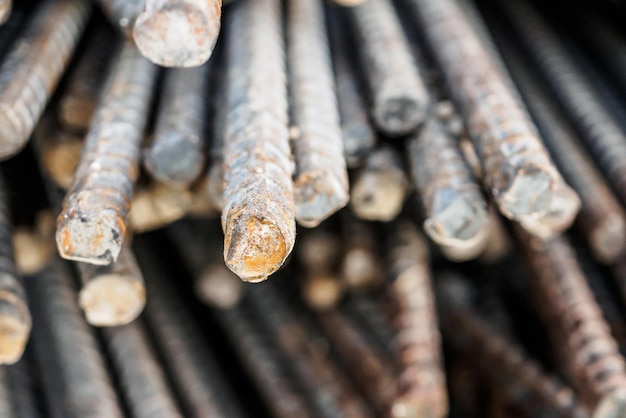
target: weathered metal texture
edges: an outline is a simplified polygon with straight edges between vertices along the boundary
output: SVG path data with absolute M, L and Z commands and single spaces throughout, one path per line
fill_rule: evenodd
M 330 11 L 329 31 L 335 77 L 337 100 L 340 117 L 344 154 L 348 168 L 355 168 L 360 166 L 364 158 L 375 145 L 377 140 L 377 135 L 370 122 L 366 100 L 361 89 L 360 79 L 358 78 L 353 60 L 354 55 L 352 46 L 348 40 L 348 34 L 345 20 L 339 20 L 339 14 Z
M 296 417 L 311 418 L 317 416 L 308 405 L 302 392 L 297 388 L 298 384 L 292 377 L 284 362 L 281 351 L 269 343 L 267 335 L 260 331 L 256 324 L 252 321 L 250 313 L 245 311 L 242 307 L 236 307 L 231 309 L 216 311 L 216 317 L 220 322 L 244 367 L 267 405 L 272 415 L 278 418 L 291 418 Z
M 626 364 L 596 302 L 577 261 L 576 254 L 564 238 L 560 238 L 534 249 L 529 238 L 520 233 L 520 241 L 523 245 L 528 263 L 532 271 L 531 282 L 536 300 L 536 306 L 546 325 L 554 346 L 583 404 L 596 418 L 620 416 L 626 409 Z
M 132 33 L 135 22 L 140 13 L 142 12 L 145 6 L 146 0 L 96 0 L 105 14 L 114 26 L 118 27 L 126 36 L 130 40 L 132 40 Z
M 205 122 L 208 112 L 207 86 L 209 79 L 209 65 L 205 63 L 202 67 L 187 69 L 171 69 L 166 72 L 162 95 L 161 95 L 155 130 L 150 144 L 143 152 L 144 164 L 149 173 L 156 179 L 172 187 L 179 188 L 186 188 L 200 175 L 205 163 L 205 147 L 206 135 Z
M 14 261 L 14 252 L 12 240 L 12 227 L 9 210 L 8 193 L 5 187 L 4 180 L 0 176 L 0 364 L 12 364 L 18 361 L 22 355 L 30 334 L 32 322 L 30 313 L 27 305 L 26 296 L 22 281 L 17 272 Z
M 224 146 L 224 208 L 222 214 L 222 226 L 225 234 L 224 256 L 227 266 L 245 281 L 259 282 L 278 270 L 292 250 L 295 240 L 295 231 L 291 152 L 289 146 L 286 80 L 283 39 L 281 29 L 282 15 L 279 0 L 245 0 L 233 4 L 227 28 L 228 33 L 227 58 L 228 77 L 226 94 L 228 107 Z
M 90 121 L 98 103 L 102 86 L 106 80 L 107 70 L 109 70 L 115 47 L 119 42 L 115 33 L 105 26 L 99 26 L 90 36 L 80 57 L 74 68 L 68 76 L 67 85 L 64 89 L 58 105 L 58 116 L 61 123 L 65 127 L 82 131 L 88 129 Z
M 289 307 L 286 301 L 268 284 L 251 286 L 248 290 L 249 300 L 254 317 L 258 319 L 260 327 L 271 336 L 273 340 L 279 347 L 286 362 L 303 387 L 305 395 L 313 407 L 314 415 L 324 417 L 370 417 L 371 413 L 346 377 L 332 360 L 325 343 L 317 331 L 305 318 L 301 317 Z
M 364 159 L 363 165 L 355 176 L 351 190 L 350 207 L 357 217 L 366 220 L 388 222 L 396 218 L 402 210 L 405 198 L 409 191 L 409 181 L 405 172 L 399 153 L 392 147 L 383 145 L 370 152 Z
M 473 176 L 469 167 L 465 161 L 456 139 L 448 133 L 437 118 L 431 118 L 425 124 L 419 134 L 411 137 L 407 145 L 413 181 L 418 191 L 425 213 L 424 229 L 435 242 L 443 246 L 469 250 L 468 256 L 478 256 L 485 244 L 489 231 L 489 220 L 486 201 L 481 192 L 480 186 Z
M 437 317 L 431 280 L 427 243 L 420 234 L 416 226 L 406 221 L 395 223 L 388 237 L 388 256 L 390 280 L 388 291 L 392 306 L 395 311 L 393 322 L 397 335 L 394 342 L 398 365 L 400 369 L 399 380 L 399 392 L 391 407 L 391 413 L 394 418 L 418 416 L 445 417 L 448 412 L 448 401 L 441 349 L 441 339 L 437 325 Z
M 449 88 L 464 117 L 470 135 L 482 163 L 483 181 L 504 215 L 521 223 L 525 229 L 543 238 L 548 238 L 567 228 L 573 221 L 580 205 L 579 200 L 574 191 L 565 184 L 536 133 L 536 129 L 513 88 L 508 76 L 494 55 L 490 42 L 481 41 L 488 36 L 472 25 L 471 18 L 464 14 L 455 0 L 410 0 L 410 4 L 444 74 Z
M 41 274 L 29 280 L 29 295 L 33 305 L 34 326 L 33 331 L 33 346 L 35 351 L 36 361 L 42 376 L 44 392 L 50 415 L 56 418 L 120 418 L 124 416 L 117 399 L 101 353 L 95 335 L 84 319 L 77 302 L 77 296 L 72 277 L 65 263 L 56 257 Z
M 75 182 L 66 197 L 58 220 L 56 239 L 59 252 L 64 258 L 100 265 L 109 264 L 117 259 L 126 230 L 127 216 L 133 191 L 133 185 L 139 173 L 138 163 L 144 128 L 147 120 L 157 68 L 145 59 L 130 42 L 126 42 L 116 58 L 108 81 L 103 90 L 103 96 L 93 117 L 81 155 L 81 159 L 75 174 Z
M 626 202 L 626 136 L 603 103 L 592 83 L 573 60 L 557 36 L 547 25 L 545 21 L 530 5 L 506 2 L 503 6 L 509 19 L 523 43 L 531 54 L 531 58 L 536 62 L 549 87 L 557 97 L 560 105 L 565 111 L 570 121 L 579 133 L 581 138 L 615 190 L 622 203 Z
M 132 416 L 136 418 L 178 418 L 183 416 L 177 406 L 173 395 L 167 383 L 165 375 L 148 340 L 142 321 L 138 320 L 132 323 L 118 327 L 102 328 L 101 331 L 124 398 Z
M 241 410 L 219 369 L 216 359 L 208 348 L 207 342 L 203 340 L 200 324 L 195 321 L 185 301 L 171 284 L 163 271 L 163 264 L 158 262 L 155 256 L 150 254 L 150 246 L 137 246 L 137 257 L 147 279 L 146 284 L 150 297 L 145 310 L 145 319 L 155 340 L 156 345 L 164 360 L 162 365 L 167 371 L 173 383 L 173 389 L 181 403 L 185 416 L 194 418 L 211 417 L 237 418 L 245 416 Z
M 49 0 L 40 4 L 28 23 L 25 30 L 11 48 L 0 67 L 0 158 L 9 158 L 24 147 L 41 115 L 50 96 L 55 89 L 70 59 L 90 15 L 91 3 L 80 0 Z
M 287 2 L 288 61 L 290 79 L 291 110 L 297 134 L 292 143 L 296 166 L 296 171 L 294 187 L 295 215 L 298 224 L 307 227 L 314 227 L 347 204 L 349 199 L 347 170 L 344 155 L 339 113 L 324 15 L 323 3 L 318 0 L 292 0 Z
M 571 418 L 584 418 L 590 416 L 580 404 L 573 391 L 556 377 L 545 371 L 538 361 L 533 358 L 520 346 L 486 320 L 479 316 L 469 300 L 469 290 L 463 279 L 455 273 L 443 273 L 437 279 L 437 296 L 440 303 L 446 339 L 450 341 L 458 348 L 468 353 L 484 375 L 501 390 L 507 401 L 520 407 L 532 416 Z
M 388 135 L 396 136 L 413 132 L 426 118 L 431 102 L 419 69 L 411 52 L 410 47 L 392 4 L 390 0 L 369 0 L 357 6 L 347 10 L 352 22 L 352 26 L 358 41 L 358 48 L 363 64 L 363 70 L 367 79 L 373 120 L 379 129 Z
M 390 360 L 385 358 L 358 325 L 347 316 L 339 311 L 335 310 L 318 315 L 318 321 L 333 347 L 340 355 L 343 362 L 347 367 L 354 381 L 358 384 L 370 403 L 380 416 L 388 416 L 397 390 L 397 384 L 394 366 Z
M 610 263 L 617 260 L 626 250 L 626 214 L 591 159 L 578 141 L 577 135 L 555 102 L 545 93 L 544 86 L 531 76 L 529 67 L 519 55 L 515 53 L 512 45 L 508 46 L 502 50 L 517 84 L 542 134 L 543 140 L 564 177 L 581 198 L 581 210 L 577 220 L 577 224 L 593 252 L 596 259 L 602 262 Z
M 129 323 L 138 317 L 144 307 L 146 300 L 146 293 L 143 276 L 131 249 L 124 245 L 117 261 L 105 266 L 99 266 L 80 262 L 76 264 L 82 284 L 79 294 L 79 304 L 83 310 L 87 321 L 93 326 L 117 326 Z
M 6 23 L 6 22 L 9 18 L 11 14 L 12 8 L 12 0 L 0 0 L 0 25 Z
M 212 53 L 220 31 L 222 0 L 145 0 L 145 7 L 136 19 L 132 32 L 133 39 L 143 55 L 155 64 L 167 67 L 194 67 L 202 65 L 208 60 Z

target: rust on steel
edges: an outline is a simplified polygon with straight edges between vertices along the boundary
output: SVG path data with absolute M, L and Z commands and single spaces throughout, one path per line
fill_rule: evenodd
M 470 168 L 465 161 L 457 141 L 444 127 L 438 119 L 430 118 L 419 133 L 410 138 L 407 146 L 413 181 L 419 194 L 425 213 L 424 229 L 431 239 L 443 247 L 450 247 L 467 252 L 467 256 L 478 256 L 487 241 L 490 226 L 487 205 L 479 184 L 473 176 Z
M 551 160 L 540 139 L 534 126 L 513 87 L 509 77 L 494 53 L 493 47 L 486 34 L 472 22 L 472 17 L 465 13 L 456 0 L 409 0 L 411 7 L 447 82 L 450 91 L 462 114 L 482 165 L 483 181 L 503 214 L 509 218 L 517 221 L 527 230 L 545 239 L 557 234 L 571 225 L 581 204 L 576 194 L 564 181 Z
M 9 212 L 8 194 L 3 180 L 0 176 L 0 364 L 14 364 L 21 358 L 30 335 L 32 322 L 21 277 L 18 275 L 14 259 L 14 251 L 12 239 L 12 225 Z
M 411 52 L 411 48 L 402 28 L 398 17 L 390 0 L 368 0 L 357 6 L 347 9 L 358 43 L 358 47 L 369 92 L 373 119 L 378 128 L 388 135 L 396 136 L 413 132 L 426 118 L 431 102 L 420 71 Z
M 157 118 L 156 126 L 150 145 L 143 151 L 144 165 L 150 174 L 157 180 L 176 188 L 186 188 L 199 177 L 205 162 L 204 152 L 206 135 L 204 121 L 206 117 L 208 101 L 207 94 L 207 86 L 209 79 L 209 65 L 205 64 L 201 67 L 185 69 L 171 69 L 166 72 Z
M 117 55 L 108 81 L 103 90 L 103 96 L 93 116 L 81 155 L 80 163 L 76 171 L 74 184 L 67 194 L 57 221 L 56 241 L 59 252 L 63 258 L 100 265 L 110 264 L 117 259 L 126 231 L 127 217 L 133 192 L 133 185 L 139 173 L 138 163 L 141 144 L 157 72 L 155 66 L 144 58 L 130 42 L 126 42 Z
M 590 416 L 580 403 L 573 390 L 555 376 L 544 370 L 540 363 L 497 327 L 479 315 L 469 299 L 471 292 L 464 278 L 455 273 L 447 272 L 437 276 L 437 295 L 441 307 L 444 329 L 449 331 L 446 335 L 454 346 L 471 356 L 478 363 L 478 367 L 491 383 L 499 388 L 508 402 L 515 404 L 533 416 L 551 416 L 563 418 L 589 418 Z
M 233 4 L 227 27 L 227 62 L 228 74 L 226 98 L 228 107 L 224 145 L 224 206 L 222 214 L 222 226 L 225 234 L 224 256 L 227 266 L 245 281 L 256 282 L 263 280 L 280 268 L 294 246 L 295 228 L 292 174 L 294 169 L 291 157 L 288 128 L 286 79 L 281 7 L 279 0 L 246 0 Z
M 204 64 L 212 54 L 221 26 L 221 16 L 222 0 L 145 0 L 145 7 L 134 22 L 132 33 L 134 41 L 143 55 L 155 64 L 167 67 L 195 67 Z
M 146 294 L 143 276 L 131 249 L 124 245 L 116 262 L 103 266 L 78 262 L 76 264 L 82 284 L 79 294 L 79 304 L 83 310 L 87 320 L 91 325 L 100 326 L 117 326 L 129 323 L 135 319 L 143 310 L 146 299 Z
M 533 245 L 529 236 L 519 231 L 519 237 L 531 272 L 530 281 L 538 310 L 564 368 L 568 373 L 573 385 L 580 397 L 582 403 L 595 418 L 607 418 L 621 415 L 626 409 L 626 363 L 595 299 L 577 260 L 577 256 L 565 238 L 557 238 L 550 242 L 542 245 Z
M 21 35 L 11 47 L 0 68 L 0 158 L 8 158 L 15 154 L 25 146 L 37 123 L 51 94 L 55 89 L 73 53 L 89 17 L 91 10 L 91 3 L 80 0 L 48 0 L 40 4 Z
M 347 170 L 344 155 L 339 112 L 337 102 L 324 14 L 323 4 L 317 0 L 292 0 L 287 2 L 288 20 L 288 60 L 290 77 L 291 109 L 297 134 L 293 141 L 293 150 L 296 163 L 296 171 L 294 188 L 295 216 L 299 224 L 306 227 L 314 227 L 347 204 L 349 199 Z
M 626 250 L 626 213 L 580 142 L 577 134 L 560 109 L 557 103 L 548 96 L 536 77 L 532 76 L 529 67 L 510 45 L 506 45 L 504 55 L 516 82 L 542 134 L 543 140 L 563 175 L 579 195 L 581 200 L 581 209 L 576 224 L 586 239 L 596 259 L 602 262 L 609 263 L 616 261 Z
M 394 311 L 393 325 L 396 330 L 395 345 L 396 356 L 399 366 L 399 391 L 394 400 L 391 409 L 391 416 L 395 418 L 406 418 L 415 416 L 446 417 L 448 412 L 448 398 L 442 361 L 441 338 L 437 325 L 438 322 L 434 299 L 427 243 L 418 230 L 417 226 L 403 219 L 394 224 L 388 236 L 389 245 L 387 251 L 391 281 L 388 286 L 389 297 Z

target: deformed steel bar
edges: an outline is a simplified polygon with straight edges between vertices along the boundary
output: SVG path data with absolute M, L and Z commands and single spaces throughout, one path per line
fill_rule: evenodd
M 18 275 L 14 259 L 14 251 L 12 239 L 13 228 L 9 211 L 9 195 L 3 178 L 0 176 L 0 364 L 14 364 L 21 358 L 30 335 L 32 323 L 22 278 Z
M 68 64 L 89 17 L 91 10 L 91 3 L 80 0 L 49 0 L 40 4 L 29 21 L 25 30 L 11 47 L 0 68 L 0 158 L 10 158 L 25 146 L 50 97 Z
M 165 275 L 155 255 L 151 254 L 151 248 L 146 245 L 138 245 L 137 254 L 141 267 L 148 279 L 146 283 L 150 298 L 146 306 L 145 319 L 155 340 L 156 345 L 165 360 L 163 364 L 173 382 L 173 388 L 181 402 L 185 416 L 199 418 L 208 416 L 213 417 L 235 418 L 244 416 L 217 364 L 217 360 L 208 348 L 208 344 L 202 339 L 200 326 L 193 317 L 184 300 Z
M 137 320 L 129 324 L 118 327 L 101 328 L 104 341 L 120 386 L 122 395 L 133 417 L 138 418 L 182 418 L 183 416 L 168 385 L 164 372 L 149 341 L 141 320 Z
M 520 242 L 523 246 L 528 264 L 532 272 L 530 276 L 537 307 L 559 356 L 584 406 L 597 418 L 610 417 L 623 413 L 626 407 L 626 362 L 619 352 L 617 343 L 612 336 L 600 308 L 596 302 L 577 261 L 577 256 L 565 238 L 559 238 L 540 246 L 533 246 L 529 237 L 520 231 Z
M 423 77 L 418 67 L 391 1 L 387 0 L 370 0 L 351 8 L 347 9 L 358 44 L 358 49 L 369 91 L 372 118 L 379 129 L 389 136 L 397 136 L 407 134 L 415 130 L 426 119 L 430 106 L 430 99 L 424 83 Z
M 205 122 L 208 112 L 208 88 L 210 65 L 206 64 L 198 68 L 171 69 L 166 72 L 157 118 L 156 127 L 150 144 L 143 152 L 144 166 L 155 179 L 177 188 L 186 188 L 199 176 L 204 167 L 206 134 Z
M 530 356 L 523 348 L 478 314 L 469 299 L 470 292 L 463 278 L 454 273 L 447 272 L 437 277 L 437 293 L 441 307 L 444 330 L 450 331 L 445 334 L 455 346 L 475 357 L 481 371 L 495 385 L 500 388 L 508 401 L 518 406 L 533 416 L 572 418 L 585 418 L 590 416 L 579 402 L 573 391 L 555 376 L 545 371 L 538 361 Z
M 292 175 L 294 168 L 291 160 L 288 127 L 286 79 L 281 7 L 279 0 L 246 0 L 232 4 L 227 27 L 227 104 L 228 108 L 224 144 L 224 206 L 222 214 L 222 226 L 225 234 L 224 256 L 227 266 L 245 281 L 259 282 L 278 270 L 292 250 L 295 240 L 294 201 Z
M 79 294 L 79 304 L 83 311 L 88 323 L 95 326 L 117 326 L 129 323 L 136 319 L 143 310 L 146 300 L 146 293 L 143 276 L 132 251 L 126 244 L 120 252 L 118 260 L 106 266 L 102 266 L 79 262 L 74 264 L 78 270 L 82 285 Z
M 337 101 L 328 39 L 324 15 L 324 4 L 316 0 L 292 0 L 287 2 L 287 21 L 288 43 L 287 52 L 290 81 L 291 110 L 297 134 L 292 143 L 296 166 L 294 187 L 295 217 L 299 224 L 308 227 L 314 227 L 347 204 L 349 199 L 347 166 L 344 155 L 339 113 Z
M 581 210 L 576 222 L 598 261 L 610 263 L 618 259 L 626 249 L 626 213 L 589 156 L 578 141 L 578 136 L 556 102 L 547 95 L 544 88 L 537 79 L 532 77 L 532 72 L 520 55 L 515 53 L 513 46 L 502 43 L 501 48 L 518 87 L 542 134 L 543 140 L 564 177 L 581 198 Z
M 537 134 L 536 130 L 502 66 L 494 56 L 490 43 L 482 41 L 487 37 L 476 29 L 456 0 L 410 0 L 409 4 L 445 77 L 449 89 L 463 116 L 482 165 L 483 181 L 504 215 L 521 223 L 524 228 L 544 238 L 558 234 L 573 223 L 580 204 L 575 192 L 567 186 L 555 167 Z M 468 67 L 467 62 L 475 64 Z
M 413 181 L 419 194 L 425 213 L 424 229 L 431 239 L 443 247 L 453 247 L 468 253 L 468 258 L 479 255 L 486 242 L 490 226 L 486 201 L 482 193 L 481 188 L 464 159 L 456 139 L 448 132 L 437 118 L 430 118 L 419 133 L 411 137 L 407 146 Z
M 271 285 L 266 284 L 249 287 L 248 292 L 251 310 L 259 325 L 280 348 L 290 368 L 305 389 L 305 395 L 313 407 L 316 414 L 323 417 L 369 417 L 371 413 L 350 382 L 330 356 L 321 337 L 311 323 L 297 314 Z
M 129 40 L 132 40 L 132 32 L 136 19 L 143 10 L 146 0 L 96 0 L 105 14 L 111 22 L 123 32 Z
M 393 325 L 397 332 L 394 342 L 399 371 L 399 391 L 391 406 L 392 416 L 397 417 L 426 416 L 444 418 L 448 412 L 448 398 L 442 361 L 441 342 L 432 286 L 427 243 L 420 234 L 416 225 L 404 220 L 393 224 L 388 236 L 387 255 L 391 280 L 388 286 L 388 295 L 394 311 Z
M 63 258 L 100 265 L 105 265 L 115 261 L 121 249 L 127 225 L 127 217 L 133 192 L 134 183 L 138 176 L 140 148 L 157 73 L 157 68 L 143 57 L 128 40 L 118 53 L 106 85 L 103 90 L 103 99 L 99 104 L 92 119 L 75 176 L 75 182 L 66 197 L 58 220 L 56 239 L 59 252 Z

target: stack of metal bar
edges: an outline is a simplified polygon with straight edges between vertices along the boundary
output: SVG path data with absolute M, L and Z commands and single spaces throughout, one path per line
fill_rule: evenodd
M 440 418 L 447 417 L 561 417 L 626 418 L 626 64 L 625 4 L 621 2 L 493 0 L 249 0 L 165 0 L 0 0 L 0 395 L 0 416 L 23 418 L 338 417 Z

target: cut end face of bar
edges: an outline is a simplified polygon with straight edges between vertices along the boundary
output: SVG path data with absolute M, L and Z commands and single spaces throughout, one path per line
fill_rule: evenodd
M 199 176 L 203 166 L 202 155 L 197 146 L 187 141 L 170 141 L 169 145 L 165 145 L 154 148 L 149 148 L 144 152 L 144 156 L 146 167 L 150 172 L 153 177 L 174 187 L 184 187 L 190 184 Z
M 227 267 L 245 281 L 254 283 L 262 281 L 280 268 L 293 248 L 295 237 L 286 236 L 285 231 L 276 224 L 267 219 L 248 215 L 243 210 L 226 220 L 224 227 L 225 238 L 224 245 L 224 257 Z
M 355 215 L 361 219 L 384 222 L 388 222 L 396 218 L 402 209 L 406 193 L 408 186 L 404 177 L 392 174 L 377 173 L 373 174 L 364 173 L 354 185 L 351 192 L 350 206 Z
M 417 417 L 426 418 L 442 418 L 447 415 L 445 412 L 439 413 L 423 399 L 420 403 L 417 399 L 411 399 L 411 395 L 399 398 L 392 403 L 390 416 L 393 418 L 413 418 Z
M 236 306 L 243 296 L 244 287 L 242 281 L 220 262 L 220 264 L 208 266 L 200 275 L 195 284 L 195 293 L 202 301 L 208 305 L 217 307 L 223 309 L 228 309 Z
M 439 244 L 461 248 L 475 247 L 477 242 L 484 241 L 489 231 L 489 218 L 486 208 L 459 195 L 455 191 L 447 189 L 440 189 L 434 197 L 433 209 L 424 223 L 425 230 L 432 239 Z
M 0 364 L 14 364 L 20 359 L 23 353 L 31 331 L 31 318 L 26 305 L 23 300 L 12 293 L 8 292 L 3 292 L 0 296 Z
M 101 212 L 88 217 L 65 215 L 59 216 L 56 236 L 57 248 L 62 258 L 98 265 L 107 265 L 117 260 L 119 253 L 121 249 L 125 231 L 125 226 L 120 221 L 116 213 Z
M 322 311 L 329 310 L 336 306 L 341 298 L 343 290 L 337 277 L 322 274 L 313 276 L 304 281 L 302 291 L 304 300 L 310 308 Z
M 332 173 L 328 171 L 317 170 L 300 174 L 297 178 L 294 185 L 295 215 L 297 222 L 304 227 L 312 228 L 317 226 L 323 221 L 347 204 L 349 200 L 347 185 L 347 178 L 345 184 Z
M 381 131 L 391 136 L 400 136 L 410 133 L 419 127 L 419 125 L 427 118 L 428 103 L 422 102 L 420 97 L 416 97 L 408 92 L 397 91 L 399 92 L 390 92 L 384 96 L 377 97 L 374 104 L 374 120 Z
M 502 213 L 506 216 L 513 219 L 534 214 L 544 213 L 548 210 L 553 192 L 552 193 L 551 186 L 554 180 L 550 174 L 538 168 L 533 167 L 519 168 L 512 174 L 505 188 L 499 193 L 494 193 Z
M 193 67 L 200 66 L 208 60 L 212 52 L 220 30 L 220 10 L 212 14 L 191 5 L 182 4 L 174 6 L 169 2 L 165 2 L 164 6 L 149 13 L 145 11 L 137 18 L 133 30 L 133 38 L 138 48 L 144 56 L 157 65 L 168 67 Z
M 624 252 L 626 244 L 626 224 L 624 219 L 620 215 L 612 214 L 606 218 L 596 227 L 591 235 L 590 246 L 595 258 L 600 261 L 606 263 L 610 263 L 616 261 Z
M 617 418 L 626 416 L 626 390 L 622 388 L 614 391 L 606 395 L 599 401 L 592 414 L 592 418 Z
M 553 185 L 549 205 L 546 211 L 519 217 L 518 220 L 525 230 L 541 240 L 547 240 L 558 235 L 571 226 L 575 219 L 579 211 L 581 203 L 575 192 L 564 183 L 560 182 Z
M 131 281 L 127 278 L 112 274 L 99 277 L 86 283 L 79 293 L 79 304 L 83 310 L 87 320 L 91 325 L 104 327 L 125 325 L 137 318 L 144 308 L 146 299 L 145 288 L 138 283 Z

